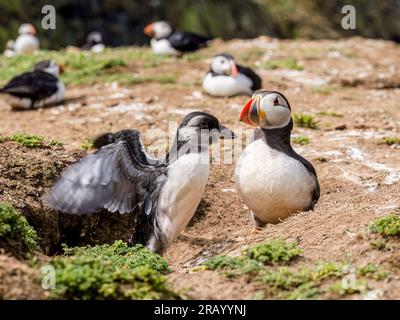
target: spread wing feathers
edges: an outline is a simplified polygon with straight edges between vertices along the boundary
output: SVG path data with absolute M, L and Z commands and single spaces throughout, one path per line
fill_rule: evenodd
M 102 134 L 95 139 L 94 144 L 95 148 L 99 149 L 104 146 L 120 141 L 125 141 L 127 142 L 132 153 L 139 163 L 146 165 L 153 165 L 165 163 L 165 161 L 153 158 L 148 156 L 142 143 L 140 131 L 128 129 L 126 130 L 122 130 L 115 133 L 106 133 Z
M 184 52 L 194 51 L 198 49 L 207 45 L 208 41 L 212 40 L 211 39 L 206 37 L 189 32 L 183 31 L 175 31 L 168 39 L 172 47 L 179 51 Z
M 262 81 L 260 77 L 251 69 L 250 68 L 239 65 L 237 65 L 238 71 L 243 74 L 245 75 L 252 80 L 253 83 L 252 88 L 253 91 L 258 90 L 262 88 Z
M 44 98 L 48 97 L 57 92 L 58 87 L 57 85 L 58 81 L 57 77 L 42 71 L 35 71 L 31 72 L 28 72 L 15 77 L 7 84 L 0 91 L 6 93 L 19 97 L 24 98 L 30 98 L 35 100 Z
M 91 214 L 103 208 L 105 208 L 112 212 L 120 212 L 121 214 L 131 212 L 137 205 L 142 206 L 146 197 L 148 190 L 156 189 L 158 184 L 165 174 L 165 168 L 157 168 L 141 165 L 133 155 L 127 143 L 123 141 L 105 146 L 93 154 L 87 156 L 73 165 L 63 173 L 61 177 L 51 189 L 45 200 L 48 205 L 54 209 L 65 212 L 75 214 Z

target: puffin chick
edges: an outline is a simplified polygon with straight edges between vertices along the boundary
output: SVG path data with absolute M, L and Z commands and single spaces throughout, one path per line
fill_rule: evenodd
M 65 87 L 63 82 L 59 79 L 59 75 L 64 72 L 63 66 L 56 63 L 52 60 L 44 60 L 35 64 L 33 71 L 24 73 L 13 78 L 2 88 L 0 88 L 0 93 L 9 94 L 9 103 L 13 109 L 24 109 L 39 108 L 56 104 L 63 101 L 65 93 Z
M 293 213 L 314 209 L 320 195 L 320 188 L 316 172 L 312 164 L 295 152 L 290 143 L 290 137 L 293 126 L 291 115 L 291 108 L 288 101 L 281 93 L 274 91 L 257 91 L 243 108 L 239 120 L 254 126 L 259 126 L 254 133 L 254 140 L 244 150 L 235 169 L 235 179 L 237 188 L 244 201 L 251 211 L 251 215 L 256 226 L 263 227 L 268 223 L 278 223 Z
M 150 44 L 152 49 L 155 54 L 181 56 L 183 53 L 195 51 L 203 47 L 206 47 L 211 40 L 211 38 L 202 36 L 191 32 L 183 31 L 174 29 L 171 24 L 165 21 L 156 21 L 145 26 L 144 31 L 145 34 L 152 38 Z
M 234 57 L 228 54 L 219 54 L 213 57 L 210 70 L 206 75 L 203 81 L 203 89 L 209 94 L 213 96 L 231 96 L 243 94 L 249 95 L 251 96 L 254 91 L 260 89 L 262 85 L 262 80 L 252 69 L 236 64 Z
M 204 112 L 193 112 L 185 116 L 178 129 L 172 148 L 164 159 L 153 159 L 146 154 L 138 130 L 127 130 L 113 135 L 108 133 L 105 138 L 99 140 L 102 146 L 98 151 L 83 158 L 66 170 L 52 188 L 44 200 L 51 208 L 72 214 L 92 214 L 102 209 L 123 214 L 135 212 L 137 216 L 136 226 L 129 243 L 140 243 L 154 252 L 163 253 L 167 247 L 182 231 L 193 216 L 203 194 L 209 175 L 209 144 L 216 142 L 218 138 L 234 138 L 234 133 L 225 127 L 213 116 Z
M 15 40 L 14 49 L 17 54 L 31 54 L 38 50 L 39 48 L 39 41 L 36 36 L 37 32 L 33 25 L 28 23 L 25 23 L 20 26 L 18 31 L 19 35 L 17 39 Z

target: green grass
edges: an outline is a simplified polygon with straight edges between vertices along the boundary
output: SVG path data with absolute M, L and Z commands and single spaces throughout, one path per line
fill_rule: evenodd
M 104 245 L 69 248 L 64 247 L 65 255 L 53 258 L 53 264 L 56 270 L 56 289 L 52 291 L 53 298 L 73 299 L 175 299 L 181 296 L 168 289 L 165 274 L 170 271 L 168 264 L 165 259 L 138 245 L 131 247 L 122 241 L 117 241 L 110 245 Z
M 36 148 L 57 147 L 61 147 L 65 144 L 57 140 L 53 139 L 49 142 L 45 141 L 44 137 L 37 135 L 32 135 L 21 132 L 22 133 L 17 133 L 7 136 L 0 135 L 0 143 L 3 143 L 7 141 L 11 141 L 19 143 L 19 144 L 28 148 Z
M 292 142 L 296 144 L 304 145 L 309 144 L 310 140 L 308 137 L 304 136 L 299 136 L 297 137 L 292 137 Z
M 255 60 L 261 58 L 265 53 L 265 49 L 255 47 L 241 52 L 238 57 L 238 61 L 244 61 L 246 62 Z
M 385 144 L 391 146 L 391 145 L 400 144 L 400 138 L 398 137 L 387 137 L 383 138 L 381 141 L 380 140 L 378 144 Z
M 400 237 L 400 217 L 397 215 L 393 214 L 389 214 L 389 215 L 379 218 L 375 220 L 369 224 L 369 228 L 370 232 L 377 233 L 383 236 L 398 237 Z
M 162 83 L 171 83 L 176 81 L 174 77 L 170 75 L 144 76 L 135 74 L 131 69 L 145 65 L 149 67 L 156 66 L 163 62 L 175 61 L 170 57 L 165 57 L 154 55 L 149 48 L 118 48 L 116 49 L 109 49 L 99 54 L 88 52 L 68 53 L 64 51 L 41 51 L 34 55 L 26 56 L 18 56 L 11 58 L 0 57 L 0 84 L 8 81 L 13 77 L 23 72 L 30 71 L 35 63 L 41 60 L 48 59 L 52 59 L 65 66 L 65 72 L 61 77 L 66 84 L 73 84 L 107 82 L 111 82 L 115 81 L 124 84 L 134 84 L 152 81 Z
M 29 250 L 32 251 L 38 248 L 36 231 L 30 226 L 25 217 L 20 214 L 11 204 L 5 203 L 0 203 L 0 237 L 10 240 L 17 243 L 21 244 Z
M 342 288 L 341 280 L 352 270 L 358 281 L 365 282 L 369 279 L 378 280 L 382 280 L 387 278 L 389 274 L 379 267 L 372 264 L 349 268 L 352 266 L 344 263 L 330 262 L 319 262 L 308 267 L 296 267 L 294 264 L 302 251 L 295 244 L 285 242 L 281 240 L 275 240 L 255 245 L 245 250 L 238 256 L 234 257 L 223 255 L 215 256 L 204 263 L 202 266 L 209 270 L 219 270 L 225 277 L 246 277 L 247 281 L 255 283 L 257 287 L 263 287 L 263 291 L 257 291 L 257 297 L 262 298 L 299 299 L 307 299 L 314 298 L 319 295 L 328 296 L 334 295 L 339 296 L 347 295 L 364 292 L 358 284 L 352 288 Z M 332 283 L 337 280 L 340 285 Z M 331 288 L 336 285 L 336 291 Z
M 299 71 L 304 70 L 304 66 L 299 65 L 297 60 L 293 58 L 289 58 L 287 59 L 262 61 L 259 66 L 260 68 L 272 70 L 284 68 L 284 69 L 297 70 Z
M 344 116 L 340 113 L 333 111 L 320 111 L 316 113 L 319 116 L 327 116 L 338 117 L 342 117 Z
M 316 129 L 318 128 L 319 120 L 314 117 L 313 115 L 306 113 L 294 113 L 293 116 L 293 120 L 294 122 L 297 126 L 312 129 Z

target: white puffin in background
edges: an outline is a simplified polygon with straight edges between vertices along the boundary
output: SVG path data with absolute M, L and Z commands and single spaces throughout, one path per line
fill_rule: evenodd
M 14 57 L 16 55 L 15 48 L 15 44 L 14 40 L 8 40 L 6 44 L 6 48 L 3 53 L 5 57 Z
M 85 45 L 83 45 L 81 49 L 84 50 L 89 50 L 95 53 L 98 53 L 104 51 L 105 47 L 103 40 L 102 34 L 99 32 L 95 31 L 88 34 Z
M 144 29 L 145 34 L 152 38 L 150 44 L 152 49 L 155 54 L 181 56 L 183 53 L 195 51 L 206 46 L 212 38 L 202 36 L 191 32 L 176 30 L 171 26 L 171 24 L 165 21 L 157 21 L 147 25 Z
M 19 35 L 17 39 L 15 40 L 14 49 L 17 54 L 31 54 L 38 50 L 39 48 L 39 41 L 37 37 L 36 36 L 36 30 L 33 25 L 28 23 L 25 23 L 20 26 L 18 31 Z
M 257 227 L 262 227 L 269 223 L 278 223 L 293 213 L 306 210 L 312 210 L 318 201 L 320 194 L 320 189 L 316 172 L 312 164 L 295 152 L 290 144 L 290 137 L 293 126 L 293 122 L 291 118 L 291 109 L 288 101 L 281 93 L 273 91 L 260 91 L 255 93 L 243 109 L 240 116 L 240 121 L 259 127 L 255 130 L 254 141 L 247 146 L 241 156 L 236 166 L 235 173 L 236 186 L 246 205 L 250 208 L 253 220 Z
M 206 75 L 203 81 L 203 89 L 209 94 L 213 96 L 219 96 L 223 97 L 243 94 L 250 95 L 256 90 L 260 89 L 262 85 L 262 80 L 254 71 L 249 68 L 236 64 L 234 57 L 228 54 L 223 53 L 217 55 L 213 58 L 209 72 Z
M 13 109 L 23 109 L 40 108 L 46 106 L 53 105 L 63 101 L 65 93 L 65 87 L 63 82 L 59 79 L 59 75 L 63 72 L 63 66 L 56 63 L 52 60 L 45 60 L 35 64 L 33 71 L 24 73 L 13 78 L 2 88 L 0 88 L 0 94 L 7 94 L 9 97 L 8 101 Z

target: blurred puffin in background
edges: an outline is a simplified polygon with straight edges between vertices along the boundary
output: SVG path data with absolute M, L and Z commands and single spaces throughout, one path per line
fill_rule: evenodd
M 10 96 L 9 103 L 13 109 L 24 109 L 39 108 L 59 103 L 64 99 L 65 91 L 65 87 L 59 76 L 63 71 L 63 67 L 57 64 L 52 60 L 44 60 L 35 64 L 33 71 L 24 73 L 13 78 L 2 88 L 0 88 L 0 93 L 7 94 Z
M 236 64 L 234 57 L 231 55 L 223 53 L 217 55 L 213 58 L 209 72 L 206 75 L 203 81 L 203 89 L 209 94 L 213 96 L 231 96 L 243 94 L 252 95 L 255 90 L 259 90 L 262 85 L 262 80 L 252 69 Z
M 17 39 L 15 40 L 14 49 L 17 54 L 31 54 L 38 50 L 39 48 L 39 41 L 37 37 L 36 36 L 37 32 L 33 25 L 28 23 L 25 23 L 20 26 L 18 31 L 19 35 Z
M 152 38 L 151 41 L 151 48 L 155 54 L 166 55 L 172 55 L 179 56 L 183 54 L 183 53 L 195 51 L 206 46 L 212 38 L 202 36 L 191 32 L 176 30 L 171 26 L 171 24 L 165 21 L 157 21 L 147 25 L 144 29 L 145 34 Z
M 105 47 L 103 40 L 102 34 L 100 32 L 94 31 L 95 32 L 91 32 L 87 37 L 86 43 L 81 47 L 81 50 L 89 50 L 96 53 L 104 51 Z
M 274 91 L 257 91 L 244 107 L 240 116 L 240 121 L 258 127 L 254 133 L 254 141 L 245 148 L 236 166 L 235 173 L 236 186 L 246 205 L 250 208 L 253 221 L 257 227 L 263 227 L 268 223 L 277 223 L 285 219 L 291 214 L 296 212 L 314 209 L 320 195 L 320 188 L 316 172 L 312 164 L 295 152 L 290 143 L 290 139 L 293 123 L 291 116 L 291 108 L 287 99 L 281 93 Z
M 15 44 L 14 40 L 8 40 L 6 44 L 6 48 L 3 53 L 5 57 L 12 57 L 16 55 L 15 48 Z

